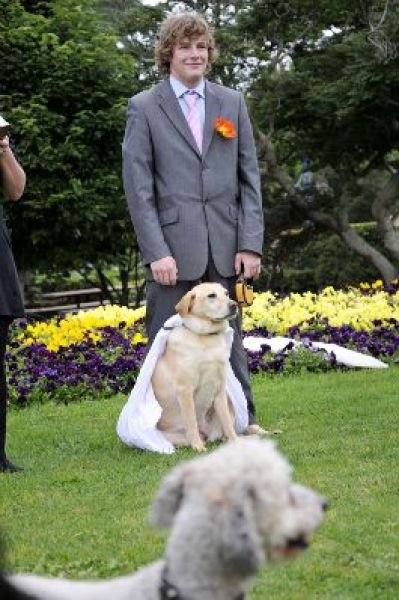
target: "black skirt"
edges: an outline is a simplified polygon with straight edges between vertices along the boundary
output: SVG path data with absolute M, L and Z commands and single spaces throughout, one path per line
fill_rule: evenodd
M 4 220 L 0 217 L 0 315 L 16 318 L 25 316 L 22 296 L 15 263 L 12 252 L 10 238 Z

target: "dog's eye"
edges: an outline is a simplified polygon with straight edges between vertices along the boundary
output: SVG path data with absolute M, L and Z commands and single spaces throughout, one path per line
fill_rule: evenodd
M 217 296 L 217 294 L 215 293 L 210 293 L 209 295 L 208 293 L 208 298 L 216 298 Z

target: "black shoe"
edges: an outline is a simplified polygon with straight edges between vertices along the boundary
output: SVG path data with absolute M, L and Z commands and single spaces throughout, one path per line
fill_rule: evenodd
M 23 468 L 15 465 L 6 458 L 5 458 L 1 460 L 0 461 L 0 472 L 2 472 L 15 473 L 23 470 Z

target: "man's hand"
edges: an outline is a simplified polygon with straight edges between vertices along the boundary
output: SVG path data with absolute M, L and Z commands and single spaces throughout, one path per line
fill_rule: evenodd
M 162 285 L 175 286 L 177 279 L 177 267 L 175 259 L 171 256 L 168 256 L 153 262 L 150 265 L 153 277 L 156 282 Z
M 243 270 L 244 278 L 249 279 L 256 279 L 259 277 L 261 268 L 261 258 L 258 254 L 248 251 L 243 251 L 237 253 L 235 257 L 235 271 L 238 276 Z

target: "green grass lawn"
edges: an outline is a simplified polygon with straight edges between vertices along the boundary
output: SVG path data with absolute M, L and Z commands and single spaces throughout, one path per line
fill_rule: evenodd
M 260 424 L 282 430 L 277 443 L 294 466 L 296 479 L 315 488 L 330 498 L 331 506 L 325 524 L 317 531 L 312 548 L 295 562 L 264 570 L 257 580 L 251 599 L 395 599 L 399 597 L 398 424 L 398 368 L 275 378 L 255 377 L 254 388 Z M 11 412 L 9 420 L 9 456 L 26 468 L 22 474 L 0 476 L 0 524 L 6 536 L 9 569 L 78 577 L 112 576 L 128 572 L 162 556 L 165 540 L 164 533 L 152 530 L 147 523 L 148 507 L 161 478 L 173 465 L 195 454 L 189 450 L 180 450 L 173 457 L 151 454 L 123 447 L 115 435 L 115 423 L 125 398 L 118 395 L 110 400 L 58 406 L 49 404 Z

